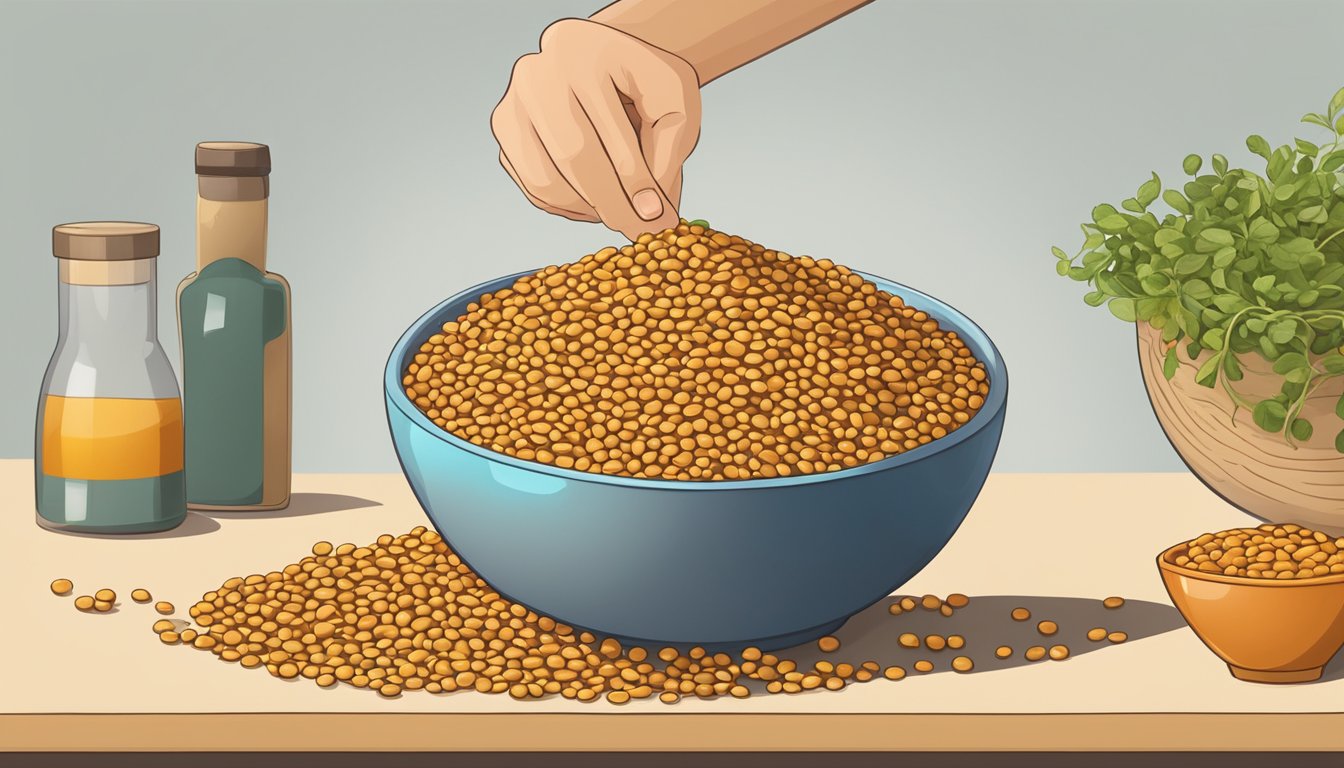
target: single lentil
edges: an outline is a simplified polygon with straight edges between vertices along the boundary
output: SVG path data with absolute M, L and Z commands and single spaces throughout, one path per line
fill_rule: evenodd
M 131 596 L 132 600 L 137 603 L 149 603 L 152 599 L 151 593 L 144 589 L 132 589 Z
M 50 587 L 53 594 L 60 596 L 64 596 L 70 594 L 73 589 L 73 582 L 68 579 L 60 578 L 51 582 Z
M 1037 629 L 1040 634 L 1047 636 L 1054 635 L 1058 630 L 1058 626 L 1055 622 L 1046 620 L 1047 621 L 1042 621 L 1037 624 Z
M 1013 608 L 1010 615 L 1012 619 L 1016 621 L 1025 621 L 1030 619 L 1031 615 L 1030 611 L 1023 607 Z
M 1060 644 L 1058 645 L 1054 645 L 1049 648 L 1048 655 L 1053 660 L 1063 660 L 1069 657 L 1069 648 L 1065 645 Z

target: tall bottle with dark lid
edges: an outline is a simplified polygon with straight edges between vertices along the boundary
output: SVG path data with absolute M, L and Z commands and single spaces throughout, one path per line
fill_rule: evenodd
M 178 317 L 181 342 L 188 506 L 195 509 L 262 510 L 283 508 L 289 502 L 291 461 L 291 384 L 290 289 L 283 277 L 267 270 L 267 244 L 270 153 L 267 145 L 242 142 L 204 142 L 196 146 L 197 200 L 197 270 L 182 281 L 178 291 Z

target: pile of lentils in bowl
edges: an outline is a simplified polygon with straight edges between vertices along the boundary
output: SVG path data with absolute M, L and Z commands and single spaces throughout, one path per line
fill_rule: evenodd
M 691 222 L 519 278 L 511 287 L 483 295 L 421 345 L 402 378 L 406 394 L 437 426 L 480 447 L 525 460 L 592 473 L 669 480 L 741 480 L 825 473 L 881 460 L 942 438 L 969 421 L 982 405 L 990 384 L 985 369 L 955 332 L 845 267 L 828 260 L 789 255 Z

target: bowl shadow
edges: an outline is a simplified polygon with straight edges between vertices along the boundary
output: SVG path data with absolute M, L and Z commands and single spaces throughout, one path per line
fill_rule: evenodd
M 890 616 L 888 606 L 899 601 L 900 596 L 887 597 L 853 616 L 834 636 L 842 643 L 838 651 L 826 655 L 813 642 L 774 652 L 778 657 L 796 660 L 801 671 L 821 660 L 858 666 L 865 661 L 875 661 L 884 668 L 894 665 L 904 668 L 909 677 L 952 672 L 951 661 L 957 656 L 969 656 L 975 664 L 969 675 L 1050 662 L 1049 658 L 1034 663 L 1025 659 L 1024 652 L 1030 646 L 1066 645 L 1071 657 L 1104 651 L 1117 645 L 1106 640 L 1092 641 L 1085 636 L 1095 626 L 1127 633 L 1127 644 L 1187 626 L 1178 611 L 1169 605 L 1129 599 L 1118 609 L 1106 609 L 1099 598 L 995 595 L 971 597 L 969 604 L 945 618 L 939 611 L 916 607 L 914 611 Z M 897 641 L 903 633 L 914 633 L 922 639 L 927 635 L 960 635 L 966 640 L 963 648 L 932 651 L 926 647 L 904 648 Z M 1052 636 L 1041 635 L 1036 623 L 1047 620 L 1057 623 L 1058 631 Z M 935 669 L 928 673 L 915 672 L 913 664 L 920 659 L 932 661 Z M 1010 612 L 1019 607 L 1028 609 L 1032 617 L 1021 622 L 1011 618 Z M 1000 645 L 1009 645 L 1014 651 L 1008 658 L 996 659 L 994 651 Z
M 383 506 L 380 502 L 352 495 L 327 493 L 293 493 L 286 508 L 275 510 L 245 511 L 203 510 L 199 513 L 216 519 L 278 519 L 323 514 L 342 511 Z

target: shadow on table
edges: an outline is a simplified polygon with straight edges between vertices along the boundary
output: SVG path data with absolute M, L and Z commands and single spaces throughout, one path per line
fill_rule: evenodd
M 380 502 L 352 495 L 324 493 L 294 493 L 291 497 L 289 505 L 284 509 L 265 511 L 238 511 L 210 510 L 202 513 L 214 518 L 225 519 L 277 519 L 322 514 L 349 510 L 382 506 Z
M 927 659 L 935 665 L 931 675 L 950 671 L 953 657 L 964 655 L 974 659 L 973 674 L 1035 664 L 1057 663 L 1047 658 L 1033 663 L 1023 656 L 1029 646 L 1067 645 L 1070 657 L 1116 649 L 1117 645 L 1106 640 L 1092 641 L 1085 635 L 1094 628 L 1126 632 L 1126 644 L 1186 626 L 1183 619 L 1174 607 L 1146 601 L 1128 600 L 1118 609 L 1106 609 L 1099 598 L 992 595 L 972 597 L 968 605 L 955 611 L 951 618 L 916 606 L 914 611 L 891 616 L 887 607 L 899 598 L 886 598 L 854 616 L 834 636 L 842 642 L 839 651 L 823 655 L 814 642 L 777 652 L 777 656 L 796 660 L 800 669 L 808 669 L 818 660 L 859 665 L 865 661 L 875 661 L 884 668 L 893 665 L 902 667 L 910 677 L 922 675 L 914 670 L 914 662 Z M 923 638 L 931 633 L 945 637 L 955 634 L 965 638 L 964 648 L 932 651 L 923 645 Z M 921 637 L 920 648 L 902 648 L 897 638 L 908 632 Z M 1037 623 L 1048 620 L 1058 625 L 1058 631 L 1049 637 L 1038 632 Z M 1013 608 L 1028 608 L 1032 617 L 1020 622 L 1010 618 Z M 1003 659 L 995 658 L 995 649 L 1003 644 L 1012 648 L 1012 655 Z

